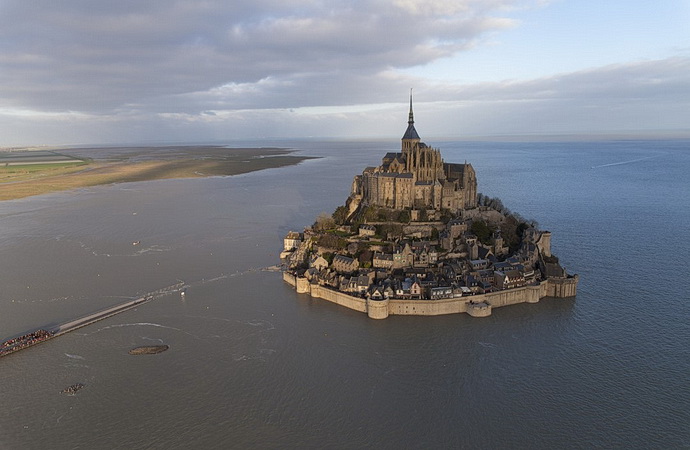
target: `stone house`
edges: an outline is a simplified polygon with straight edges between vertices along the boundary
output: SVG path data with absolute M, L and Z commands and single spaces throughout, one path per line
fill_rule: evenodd
M 446 277 L 450 279 L 454 279 L 457 281 L 461 281 L 464 275 L 464 271 L 462 265 L 458 261 L 454 260 L 449 262 L 444 263 L 443 267 L 444 271 Z
M 326 271 L 320 278 L 319 283 L 334 288 L 339 288 L 340 284 L 340 277 L 336 271 Z
M 469 261 L 470 266 L 473 271 L 481 270 L 486 269 L 490 266 L 490 261 L 486 259 L 475 259 Z
M 361 295 L 366 293 L 371 285 L 371 281 L 368 275 L 362 275 L 355 277 L 351 278 L 356 281 L 354 283 L 354 288 L 355 288 L 354 292 Z
M 465 275 L 465 284 L 468 289 L 470 289 L 473 294 L 481 293 L 480 292 L 480 281 L 470 274 Z
M 451 236 L 451 234 L 448 230 L 444 230 L 439 233 L 439 241 L 441 248 L 447 251 L 453 250 L 454 246 L 454 240 Z
M 414 253 L 413 267 L 428 267 L 437 264 L 438 260 L 438 253 L 436 249 L 431 245 L 427 242 L 426 242 L 412 246 Z
M 335 255 L 333 259 L 332 266 L 335 270 L 341 273 L 351 273 L 356 271 L 359 267 L 359 262 L 355 259 L 347 257 L 343 255 Z
M 392 298 L 395 292 L 392 288 L 390 283 L 379 283 L 381 284 L 372 285 L 370 286 L 367 294 L 368 298 L 375 300 L 379 300 Z
M 372 285 L 369 290 L 367 294 L 367 297 L 373 300 L 380 300 L 384 299 L 383 287 L 379 285 Z
M 500 256 L 508 254 L 509 248 L 505 244 L 501 234 L 500 230 L 496 230 L 492 237 L 492 246 L 493 252 L 496 256 Z
M 302 234 L 294 231 L 290 231 L 284 239 L 284 251 L 291 251 L 297 249 L 301 245 L 302 241 Z
M 408 243 L 403 248 L 396 251 L 393 255 L 393 268 L 401 268 L 412 267 L 414 263 L 414 252 Z
M 530 268 L 524 268 L 524 266 L 520 265 L 518 266 L 521 268 L 516 270 L 520 270 L 525 278 L 525 282 L 528 283 L 534 281 L 536 274 L 534 269 Z
M 410 298 L 413 299 L 421 299 L 422 297 L 423 290 L 421 285 L 419 281 L 415 279 L 410 286 Z
M 429 267 L 429 253 L 427 248 L 424 247 L 419 249 L 415 253 L 413 266 L 417 267 Z
M 447 230 L 448 230 L 452 239 L 456 239 L 462 236 L 466 232 L 468 228 L 467 224 L 459 220 L 454 220 L 449 222 L 447 226 Z
M 494 269 L 483 269 L 472 273 L 479 281 L 492 285 L 494 284 L 495 280 Z
M 469 259 L 474 260 L 479 259 L 479 248 L 480 248 L 476 241 L 471 241 L 467 243 L 466 242 L 466 246 Z
M 372 267 L 377 268 L 389 269 L 393 267 L 393 255 L 379 252 L 375 252 L 372 261 Z
M 428 296 L 431 300 L 435 300 L 447 298 L 453 298 L 453 290 L 451 286 L 438 286 L 436 287 L 430 287 L 428 292 Z
M 359 235 L 362 236 L 374 236 L 376 233 L 376 228 L 374 225 L 368 224 L 362 224 L 359 228 Z
M 341 291 L 356 295 L 365 294 L 369 287 L 369 280 L 367 276 L 354 276 L 350 278 L 344 277 L 342 280 L 340 288 Z
M 397 298 L 406 299 L 404 298 L 409 298 L 410 294 L 410 290 L 411 282 L 409 279 L 407 279 L 396 285 L 395 293 L 395 297 Z
M 463 233 L 463 240 L 465 244 L 469 246 L 470 245 L 477 244 L 478 240 L 477 236 L 471 232 L 467 231 Z
M 327 260 L 321 256 L 315 256 L 310 259 L 309 266 L 310 268 L 314 268 L 320 271 L 328 267 L 329 265 Z
M 396 297 L 404 299 L 421 299 L 423 291 L 422 287 L 420 283 L 417 279 L 406 278 L 396 289 Z
M 487 259 L 492 261 L 496 260 L 495 256 L 491 249 L 480 245 L 478 249 L 478 258 L 476 259 Z
M 487 282 L 483 281 L 479 281 L 479 293 L 489 293 L 494 291 L 494 287 L 493 287 L 492 283 Z
M 524 275 L 520 271 L 516 270 L 508 270 L 506 271 L 494 271 L 494 282 L 495 286 L 499 289 L 509 289 L 524 286 L 526 283 Z

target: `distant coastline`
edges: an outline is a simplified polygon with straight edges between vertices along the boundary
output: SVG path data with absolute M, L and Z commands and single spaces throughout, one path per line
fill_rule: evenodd
M 215 176 L 227 176 L 293 165 L 312 158 L 292 155 L 292 150 L 281 148 L 229 148 L 218 146 L 170 146 L 162 147 L 67 148 L 50 151 L 13 150 L 0 153 L 0 201 L 17 199 L 54 192 L 108 184 L 179 178 L 197 178 Z

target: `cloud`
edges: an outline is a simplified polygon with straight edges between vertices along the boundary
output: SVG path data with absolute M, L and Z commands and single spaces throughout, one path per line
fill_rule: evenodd
M 185 95 L 203 92 L 212 103 L 212 94 L 224 90 L 227 97 L 234 87 L 250 86 L 259 87 L 264 80 L 287 85 L 306 80 L 319 82 L 327 92 L 332 78 L 338 86 L 340 79 L 355 73 L 363 80 L 391 69 L 424 64 L 460 51 L 488 32 L 514 26 L 513 21 L 500 15 L 505 8 L 525 4 L 524 0 L 485 1 L 469 0 L 393 0 L 334 1 L 304 0 L 261 0 L 250 2 L 152 0 L 146 1 L 95 2 L 86 0 L 37 1 L 7 0 L 0 5 L 0 96 L 5 106 L 46 111 L 77 111 L 106 114 L 120 108 L 186 110 Z M 294 107 L 317 103 L 321 97 L 304 90 Z M 327 103 L 343 101 L 325 96 Z M 365 83 L 359 91 L 368 90 Z
M 443 135 L 443 130 L 453 129 L 451 124 L 454 118 L 456 135 L 465 133 L 474 134 L 555 133 L 668 130 L 689 130 L 683 111 L 690 110 L 690 57 L 676 57 L 664 59 L 618 64 L 530 80 L 487 83 L 459 86 L 443 85 L 429 86 L 430 103 L 435 105 L 430 132 Z
M 575 72 L 559 74 L 528 80 L 515 80 L 467 85 L 430 85 L 432 93 L 432 101 L 452 99 L 472 101 L 577 100 L 582 101 L 586 99 L 608 101 L 613 98 L 628 99 L 643 98 L 648 100 L 670 98 L 686 101 L 690 98 L 690 57 L 674 57 L 663 59 L 614 64 Z
M 406 94 L 414 86 L 419 130 L 423 137 L 486 134 L 542 133 L 651 128 L 688 129 L 683 120 L 690 108 L 690 57 L 686 54 L 673 58 L 618 64 L 533 79 L 471 84 L 443 83 L 409 75 L 399 69 L 423 65 L 476 46 L 493 33 L 517 25 L 510 15 L 511 10 L 544 6 L 545 0 L 305 0 L 258 0 L 247 2 L 161 0 L 102 2 L 88 0 L 36 1 L 4 0 L 0 8 L 0 146 L 21 143 L 78 143 L 156 141 L 201 141 L 256 137 L 351 136 L 398 136 L 407 121 Z
M 258 82 L 227 86 L 201 94 L 186 94 L 177 103 L 189 106 L 178 110 L 153 112 L 122 108 L 113 114 L 61 113 L 39 113 L 30 110 L 14 111 L 0 110 L 0 134 L 4 140 L 3 145 L 28 144 L 181 142 L 200 142 L 273 137 L 300 138 L 310 136 L 333 137 L 399 137 L 405 129 L 407 118 L 407 99 L 400 99 L 400 92 L 415 84 L 415 113 L 417 128 L 423 139 L 432 144 L 435 138 L 472 136 L 627 132 L 644 133 L 659 130 L 675 130 L 690 135 L 686 119 L 690 104 L 690 59 L 681 57 L 613 65 L 529 80 L 460 85 L 438 84 L 389 72 L 369 80 L 370 95 L 362 95 L 358 103 L 336 102 L 331 92 L 331 104 L 317 104 L 293 108 L 285 105 L 299 104 L 299 93 L 315 82 L 315 78 L 293 80 L 292 84 L 269 79 Z M 347 97 L 347 91 L 365 79 L 342 77 L 334 89 Z M 198 109 L 212 103 L 214 107 Z
M 298 100 L 289 98 L 291 90 L 265 79 L 260 89 L 247 86 L 227 87 L 241 91 L 240 97 L 255 105 L 265 105 L 263 109 L 252 109 L 245 105 L 238 109 L 224 108 L 222 92 L 214 94 L 219 106 L 216 119 L 230 125 L 246 119 L 248 124 L 260 123 L 258 135 L 298 137 L 302 135 L 391 137 L 402 132 L 407 118 L 407 108 L 404 98 L 398 103 L 391 103 L 390 99 L 399 99 L 406 86 L 414 85 L 416 94 L 415 108 L 418 130 L 424 137 L 511 134 L 609 132 L 613 131 L 688 130 L 685 111 L 690 110 L 690 58 L 679 57 L 612 65 L 529 80 L 509 80 L 501 82 L 460 85 L 434 83 L 391 73 L 381 75 L 369 81 L 370 95 L 358 104 L 348 104 L 297 108 L 294 115 L 283 107 L 271 107 L 270 104 L 289 104 Z M 342 78 L 336 92 L 346 92 L 360 81 L 356 78 Z M 198 120 L 196 113 L 185 113 L 187 123 Z M 299 91 L 301 87 L 291 86 L 292 90 Z M 308 80 L 305 85 L 309 85 L 315 80 Z

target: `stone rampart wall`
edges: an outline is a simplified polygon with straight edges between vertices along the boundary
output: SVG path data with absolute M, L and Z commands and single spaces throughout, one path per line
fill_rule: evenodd
M 577 284 L 579 280 L 577 275 L 571 278 L 561 279 L 550 279 L 535 286 L 527 286 L 519 288 L 478 295 L 450 299 L 432 300 L 415 300 L 395 299 L 376 301 L 352 296 L 345 293 L 316 284 L 312 284 L 305 278 L 300 278 L 285 272 L 282 277 L 286 282 L 296 288 L 298 293 L 305 293 L 348 308 L 357 311 L 367 313 L 370 318 L 383 319 L 391 315 L 420 315 L 427 316 L 464 313 L 468 313 L 474 317 L 485 317 L 490 315 L 493 308 L 523 303 L 535 303 L 544 297 L 571 297 L 576 295 Z
M 462 313 L 467 312 L 467 307 L 470 297 L 463 298 L 434 300 L 413 300 L 393 299 L 389 300 L 389 314 L 394 315 L 438 315 Z
M 339 291 L 338 291 L 314 284 L 310 284 L 310 289 L 312 297 L 317 297 L 360 312 L 367 312 L 366 299 L 351 296 Z
M 283 280 L 287 283 L 294 287 L 296 287 L 296 276 L 288 272 L 283 272 Z
M 427 235 L 431 233 L 429 228 L 433 227 L 440 231 L 444 229 L 445 225 L 443 222 L 420 222 L 418 223 L 413 223 L 403 226 L 403 232 L 406 234 L 411 234 L 419 232 Z
M 481 297 L 480 301 L 487 303 L 494 308 L 522 303 L 535 303 L 545 296 L 543 293 L 548 282 L 544 282 L 536 286 L 526 286 L 521 288 L 499 291 L 481 295 L 475 297 Z
M 549 279 L 545 296 L 557 297 L 562 298 L 575 296 L 577 292 L 577 285 L 579 281 L 579 275 L 574 275 L 573 277 L 558 279 Z

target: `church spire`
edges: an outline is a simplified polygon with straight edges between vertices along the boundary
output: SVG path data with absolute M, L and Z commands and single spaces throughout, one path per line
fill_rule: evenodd
M 408 123 L 410 125 L 414 124 L 413 110 L 412 105 L 412 87 L 410 90 L 410 105 Z
M 420 138 L 414 126 L 414 119 L 412 105 L 412 88 L 410 91 L 410 106 L 408 122 L 408 126 L 404 135 L 402 139 L 404 140 L 415 140 L 419 142 Z

